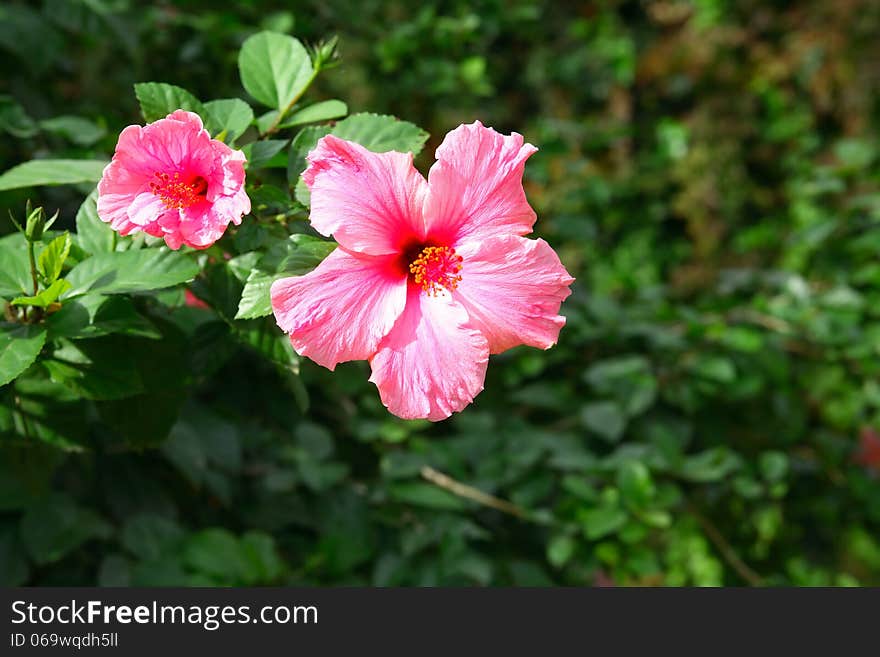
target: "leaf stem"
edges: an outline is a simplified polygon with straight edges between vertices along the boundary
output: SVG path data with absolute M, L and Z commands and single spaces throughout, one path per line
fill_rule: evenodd
M 36 264 L 33 243 L 28 239 L 28 251 L 30 266 L 30 270 L 33 286 L 33 290 L 32 295 L 35 296 L 38 294 L 38 284 Z
M 288 103 L 286 107 L 280 110 L 275 120 L 263 134 L 261 138 L 265 139 L 279 130 L 279 125 L 283 119 L 290 111 L 294 105 L 302 96 L 311 85 L 316 78 L 322 67 L 316 66 L 306 84 L 299 93 L 295 95 L 293 99 Z
M 696 508 L 694 504 L 688 500 L 687 504 L 688 510 L 698 523 L 706 535 L 718 550 L 723 558 L 745 582 L 754 587 L 759 587 L 763 585 L 763 578 L 743 561 L 736 551 L 714 524 Z

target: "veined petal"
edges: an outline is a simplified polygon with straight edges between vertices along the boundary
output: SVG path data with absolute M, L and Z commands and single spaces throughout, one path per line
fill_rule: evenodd
M 399 252 L 404 244 L 424 238 L 424 223 L 422 210 L 427 189 L 427 182 L 412 165 L 412 153 L 374 153 L 359 145 L 330 135 L 322 138 L 308 156 L 309 165 L 303 176 L 311 192 L 310 220 L 314 228 L 323 235 L 331 236 L 347 250 L 374 255 L 385 255 Z
M 407 280 L 395 268 L 390 258 L 352 255 L 338 248 L 309 274 L 276 280 L 271 287 L 272 306 L 278 325 L 288 334 L 296 352 L 333 371 L 338 362 L 367 359 L 374 354 L 380 341 L 391 329 L 403 311 L 406 300 Z
M 406 419 L 424 418 L 434 421 L 442 420 L 467 406 L 482 389 L 489 355 L 487 341 L 480 333 L 469 326 L 466 311 L 447 295 L 434 297 L 423 293 L 412 285 L 407 298 L 406 308 L 371 360 L 372 374 L 369 380 L 377 385 L 382 401 L 391 413 Z
M 574 280 L 568 273 L 551 247 L 543 239 L 534 240 L 516 236 L 504 236 L 460 245 L 458 251 L 463 258 L 460 282 L 453 296 L 467 311 L 471 324 L 487 338 L 492 353 L 500 353 L 520 343 L 545 349 L 555 344 L 566 319 L 558 314 L 562 301 L 570 295 L 569 286 Z
M 437 160 L 430 170 L 428 178 L 429 192 L 425 207 L 425 220 L 430 238 L 453 245 L 463 241 L 484 239 L 498 235 L 522 235 L 530 232 L 537 217 L 526 198 L 522 183 L 525 162 L 537 149 L 530 144 L 524 144 L 521 134 L 502 135 L 478 122 L 468 125 L 463 125 L 448 133 L 436 152 Z

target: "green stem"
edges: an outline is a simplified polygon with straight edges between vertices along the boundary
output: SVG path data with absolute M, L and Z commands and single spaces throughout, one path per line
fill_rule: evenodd
M 36 264 L 34 253 L 34 248 L 32 242 L 28 241 L 28 253 L 29 257 L 30 267 L 31 276 L 33 284 L 33 290 L 32 294 L 36 296 L 38 292 L 38 284 Z
M 307 83 L 299 93 L 288 103 L 286 107 L 281 110 L 275 120 L 262 136 L 263 140 L 278 131 L 279 125 L 283 119 L 290 111 L 294 105 L 302 96 L 316 78 L 320 70 L 320 65 L 312 70 L 313 71 Z

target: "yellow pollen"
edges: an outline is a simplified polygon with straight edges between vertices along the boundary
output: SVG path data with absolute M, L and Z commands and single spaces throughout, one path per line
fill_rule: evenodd
M 188 182 L 181 179 L 179 172 L 170 175 L 166 173 L 156 172 L 157 182 L 151 182 L 150 187 L 153 194 L 159 196 L 165 206 L 170 209 L 183 209 L 189 207 L 199 201 L 204 195 L 207 190 L 207 184 L 203 177 L 197 176 Z
M 444 290 L 451 292 L 455 290 L 462 278 L 459 273 L 462 268 L 462 257 L 456 254 L 453 248 L 445 246 L 428 246 L 423 249 L 418 256 L 409 266 L 409 270 L 413 277 L 414 282 L 422 287 L 429 295 L 436 296 Z

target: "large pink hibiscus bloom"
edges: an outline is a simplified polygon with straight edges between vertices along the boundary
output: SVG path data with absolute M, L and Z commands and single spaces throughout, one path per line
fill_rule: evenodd
M 113 158 L 104 171 L 98 186 L 98 216 L 122 235 L 143 231 L 150 235 L 163 238 L 169 247 L 176 250 L 183 244 L 199 249 L 208 247 L 222 236 L 230 222 L 240 224 L 242 216 L 250 211 L 250 201 L 245 191 L 244 154 L 209 136 L 197 114 L 181 109 L 144 127 L 133 125 L 124 129 L 120 135 Z
M 413 168 L 412 155 L 395 152 L 376 154 L 354 143 L 331 136 L 324 137 L 309 155 L 304 179 L 311 191 L 311 223 L 318 232 L 335 238 L 340 246 L 308 275 L 277 280 L 270 289 L 275 316 L 297 352 L 332 370 L 341 361 L 368 359 L 383 403 L 398 417 L 441 420 L 464 408 L 482 390 L 488 357 L 522 343 L 546 349 L 555 343 L 565 319 L 557 314 L 573 280 L 547 242 L 521 237 L 531 231 L 536 217 L 525 196 L 521 180 L 526 159 L 537 150 L 515 133 L 506 137 L 478 122 L 452 130 L 439 147 L 427 180 Z

